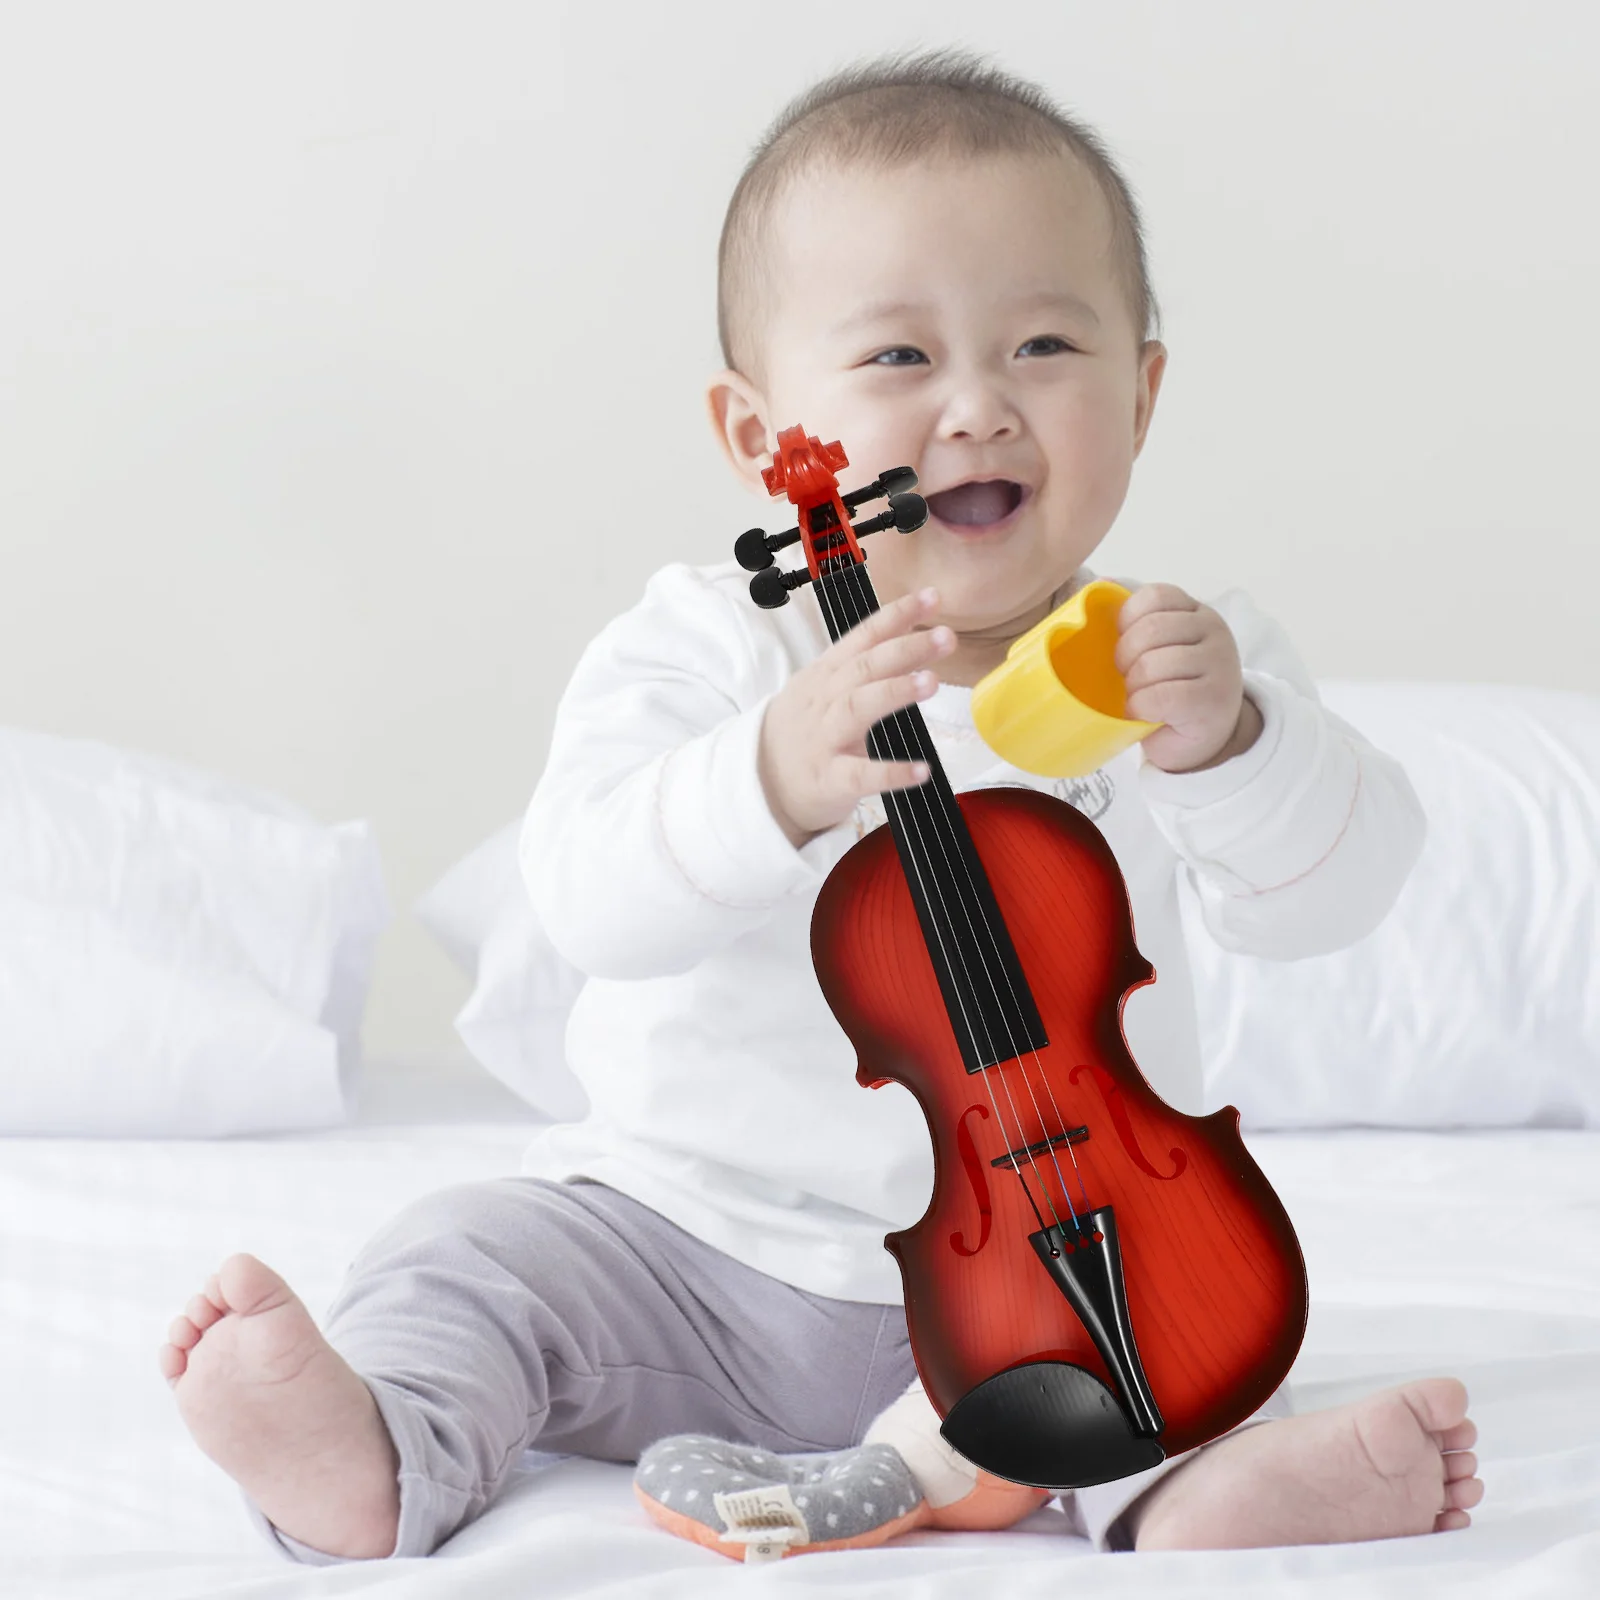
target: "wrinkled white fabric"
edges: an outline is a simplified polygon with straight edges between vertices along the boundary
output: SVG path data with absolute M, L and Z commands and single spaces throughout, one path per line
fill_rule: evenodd
M 584 985 L 584 975 L 555 952 L 538 921 L 517 866 L 518 821 L 497 831 L 447 872 L 415 906 L 418 918 L 474 982 L 471 995 L 454 1020 L 458 1035 L 476 1060 L 535 1109 L 555 1120 L 580 1119 L 588 1108 L 587 1096 L 565 1062 L 564 1034 L 571 1006 Z
M 400 1121 L 276 1139 L 185 1142 L 11 1139 L 0 1146 L 0 1533 L 8 1557 L 0 1594 L 52 1600 L 191 1600 L 227 1595 L 283 1600 L 359 1592 L 417 1600 L 536 1600 L 553 1573 L 569 1600 L 702 1600 L 748 1576 L 736 1565 L 665 1535 L 633 1500 L 631 1464 L 525 1456 L 504 1497 L 431 1560 L 317 1574 L 272 1557 L 241 1510 L 239 1488 L 197 1449 L 154 1362 L 168 1323 L 228 1253 L 244 1247 L 281 1270 L 321 1322 L 361 1244 L 421 1195 L 514 1172 L 529 1124 L 461 1120 L 468 1079 L 453 1074 Z M 1466 1533 L 1321 1547 L 1165 1553 L 1151 1563 L 1099 1559 L 1061 1505 L 1003 1533 L 914 1533 L 885 1547 L 790 1563 L 807 1595 L 915 1594 L 919 1600 L 1068 1593 L 1082 1600 L 1218 1600 L 1340 1600 L 1465 1594 L 1471 1600 L 1535 1600 L 1589 1594 L 1600 1550 L 1600 1132 L 1513 1131 L 1473 1134 L 1362 1132 L 1258 1135 L 1250 1147 L 1295 1221 L 1316 1297 L 1293 1381 L 1298 1411 L 1331 1407 L 1419 1373 L 1452 1372 L 1468 1384 L 1487 1496 Z M 379 1062 L 367 1087 L 388 1081 Z

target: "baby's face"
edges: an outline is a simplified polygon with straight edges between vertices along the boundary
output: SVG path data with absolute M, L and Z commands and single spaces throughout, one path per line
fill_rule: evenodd
M 852 463 L 840 480 L 847 491 L 892 466 L 912 465 L 934 514 L 917 533 L 876 533 L 863 547 L 880 601 L 932 584 L 942 594 L 942 619 L 973 641 L 1013 637 L 1043 614 L 1050 598 L 1103 540 L 1123 502 L 1165 363 L 1161 345 L 1141 342 L 1115 273 L 1108 208 L 1090 176 L 1070 159 L 1001 157 L 891 170 L 811 174 L 779 204 L 772 221 L 773 280 L 764 302 L 768 320 L 758 332 L 765 382 L 745 419 L 746 470 L 775 445 L 776 431 L 799 422 L 826 441 L 841 439 Z

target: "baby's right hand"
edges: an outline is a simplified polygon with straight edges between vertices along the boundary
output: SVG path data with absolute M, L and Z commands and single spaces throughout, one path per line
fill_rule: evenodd
M 954 635 L 947 627 L 913 630 L 937 613 L 937 592 L 926 588 L 889 604 L 852 630 L 797 673 L 769 703 L 761 729 L 758 759 L 760 778 L 772 814 L 797 849 L 812 836 L 842 822 L 865 796 L 922 784 L 930 774 L 921 761 L 877 761 L 867 755 L 866 736 L 872 725 L 899 709 L 933 695 L 939 681 L 927 665 L 954 649 Z

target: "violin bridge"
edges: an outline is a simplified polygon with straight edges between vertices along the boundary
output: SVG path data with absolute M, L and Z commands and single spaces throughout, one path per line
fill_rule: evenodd
M 1047 1153 L 1058 1146 L 1075 1144 L 1086 1141 L 1089 1137 L 1088 1127 L 1084 1125 L 1051 1136 L 1038 1142 L 1009 1151 L 991 1161 L 991 1168 L 1015 1167 L 1021 1162 Z

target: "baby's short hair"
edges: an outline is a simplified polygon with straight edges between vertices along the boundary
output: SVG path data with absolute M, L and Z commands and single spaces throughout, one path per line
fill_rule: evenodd
M 1132 189 L 1097 132 L 1061 110 L 1042 88 L 997 69 L 969 52 L 953 49 L 879 57 L 836 72 L 790 102 L 766 131 L 735 186 L 724 221 L 718 256 L 718 329 L 724 364 L 739 371 L 753 355 L 756 288 L 768 222 L 776 201 L 794 179 L 823 161 L 890 169 L 926 158 L 1069 154 L 1083 163 L 1104 195 L 1111 215 L 1117 267 L 1135 330 L 1140 340 L 1156 336 L 1160 317 L 1149 275 L 1142 220 Z

